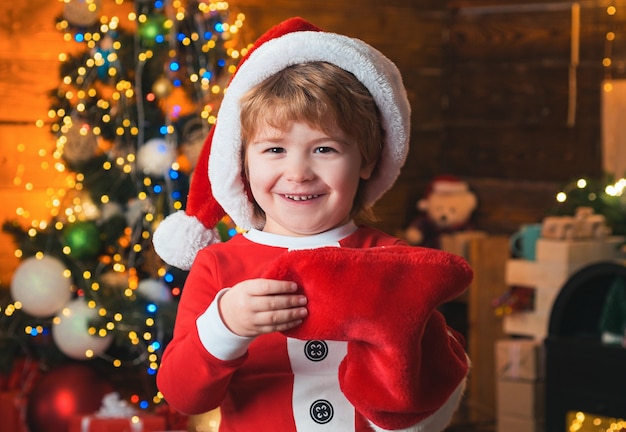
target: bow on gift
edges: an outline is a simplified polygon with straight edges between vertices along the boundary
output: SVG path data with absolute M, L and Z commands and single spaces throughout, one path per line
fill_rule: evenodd
M 132 432 L 141 432 L 143 429 L 143 423 L 141 419 L 137 414 L 137 411 L 124 400 L 120 399 L 118 392 L 107 393 L 103 398 L 99 411 L 94 414 L 96 417 L 103 418 L 128 418 L 130 423 Z M 82 418 L 81 427 L 82 432 L 89 432 L 92 416 L 87 416 Z

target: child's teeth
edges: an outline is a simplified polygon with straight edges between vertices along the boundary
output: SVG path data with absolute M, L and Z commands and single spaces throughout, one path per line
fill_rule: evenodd
M 319 195 L 298 196 L 286 195 L 287 198 L 297 201 L 303 201 L 315 198 Z

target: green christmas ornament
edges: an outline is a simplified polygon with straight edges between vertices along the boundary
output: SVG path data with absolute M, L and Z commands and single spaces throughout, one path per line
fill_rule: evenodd
M 165 24 L 168 18 L 162 15 L 149 15 L 144 22 L 140 23 L 138 31 L 141 40 L 145 46 L 150 47 L 156 44 L 164 41 L 164 37 L 167 32 L 165 28 Z
M 96 256 L 101 248 L 100 231 L 94 222 L 86 221 L 80 221 L 66 226 L 63 231 L 63 235 L 65 243 L 71 249 L 70 256 L 78 259 Z

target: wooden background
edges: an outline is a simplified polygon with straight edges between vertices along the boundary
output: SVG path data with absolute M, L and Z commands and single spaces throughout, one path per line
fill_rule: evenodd
M 245 34 L 250 42 L 279 21 L 298 14 L 325 29 L 362 39 L 384 52 L 401 69 L 412 105 L 412 147 L 398 183 L 376 206 L 382 230 L 398 233 L 416 213 L 415 205 L 432 177 L 446 172 L 466 179 L 480 199 L 475 221 L 478 228 L 493 234 L 509 235 L 523 223 L 539 221 L 554 202 L 554 195 L 565 184 L 579 177 L 601 175 L 601 83 L 607 76 L 623 78 L 626 44 L 619 41 L 626 36 L 626 1 L 581 1 L 580 61 L 576 70 L 576 110 L 573 124 L 568 124 L 568 110 L 572 102 L 570 95 L 571 2 L 552 1 L 465 0 L 231 0 L 231 9 L 246 13 Z M 46 121 L 48 106 L 47 93 L 58 85 L 58 54 L 73 48 L 54 27 L 54 17 L 61 13 L 62 3 L 56 0 L 25 0 L 0 3 L 0 221 L 16 218 L 18 208 L 26 212 L 20 220 L 25 224 L 49 219 L 48 198 L 65 185 L 64 174 L 55 170 L 52 155 L 54 143 L 46 125 L 38 126 L 37 121 Z M 0 232 L 0 286 L 7 287 L 18 262 L 10 236 Z M 607 47 L 605 34 L 613 29 L 618 37 L 612 46 L 614 66 L 607 70 L 601 63 Z M 103 13 L 113 14 L 115 10 L 112 0 L 103 0 Z M 613 2 L 619 13 L 609 17 L 605 8 Z
M 416 214 L 415 205 L 431 177 L 448 172 L 466 179 L 479 197 L 479 207 L 475 216 L 478 228 L 494 233 L 513 233 L 521 223 L 538 221 L 554 202 L 554 195 L 565 183 L 582 176 L 601 175 L 601 83 L 606 71 L 602 65 L 607 30 L 616 29 L 619 38 L 625 33 L 623 13 L 611 17 L 604 11 L 609 1 L 581 1 L 580 63 L 577 69 L 577 99 L 575 125 L 567 125 L 570 54 L 570 3 L 549 1 L 423 0 L 232 0 L 231 9 L 246 13 L 245 33 L 250 42 L 276 22 L 297 14 L 328 30 L 363 39 L 385 53 L 401 68 L 412 105 L 412 146 L 407 163 L 396 186 L 378 203 L 376 211 L 381 219 L 379 227 L 395 234 Z M 63 175 L 53 169 L 50 155 L 54 144 L 45 127 L 36 127 L 36 120 L 46 120 L 48 101 L 45 94 L 58 84 L 58 54 L 71 49 L 54 26 L 54 18 L 62 11 L 62 2 L 50 0 L 28 0 L 0 3 L 0 194 L 0 219 L 13 218 L 18 207 L 29 212 L 22 222 L 47 219 L 46 197 L 64 184 Z M 0 233 L 0 284 L 6 286 L 16 265 L 10 237 Z M 116 11 L 112 0 L 103 0 L 103 12 Z M 613 68 L 613 74 L 623 74 L 623 66 Z
M 416 214 L 415 203 L 422 195 L 430 179 L 438 174 L 451 173 L 466 179 L 479 198 L 479 207 L 475 215 L 477 227 L 491 233 L 510 234 L 523 223 L 539 221 L 555 202 L 555 194 L 566 184 L 580 177 L 601 175 L 601 85 L 608 72 L 602 65 L 606 31 L 616 30 L 618 40 L 611 46 L 616 62 L 610 72 L 613 77 L 623 77 L 624 43 L 618 43 L 624 35 L 624 1 L 614 2 L 619 13 L 610 17 L 606 12 L 609 1 L 581 1 L 580 53 L 576 76 L 575 122 L 568 125 L 568 110 L 570 106 L 571 2 L 491 0 L 466 0 L 446 1 L 428 0 L 354 1 L 274 1 L 241 0 L 234 2 L 248 17 L 246 25 L 256 35 L 276 22 L 294 15 L 300 15 L 330 31 L 342 32 L 364 40 L 381 50 L 396 63 L 402 72 L 412 105 L 412 146 L 407 163 L 397 184 L 378 204 L 376 210 L 381 219 L 379 227 L 390 232 L 401 230 Z

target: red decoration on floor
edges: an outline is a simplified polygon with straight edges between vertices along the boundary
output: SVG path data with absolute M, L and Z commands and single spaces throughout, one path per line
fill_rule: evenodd
M 45 374 L 32 390 L 27 405 L 27 422 L 30 430 L 40 432 L 67 432 L 70 418 L 78 414 L 91 414 L 99 409 L 103 396 L 113 390 L 112 385 L 102 378 L 91 367 L 76 363 L 58 367 Z

